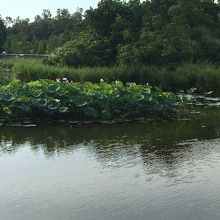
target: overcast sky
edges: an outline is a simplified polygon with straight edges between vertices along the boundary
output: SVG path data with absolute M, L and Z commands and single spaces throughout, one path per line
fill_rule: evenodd
M 43 10 L 44 9 L 48 9 L 51 11 L 52 15 L 55 15 L 56 9 L 61 8 L 68 8 L 71 13 L 75 12 L 78 6 L 79 7 L 84 9 L 84 10 L 89 8 L 90 6 L 92 7 L 96 7 L 99 0 L 0 0 L 0 15 L 4 18 L 5 16 L 9 16 L 15 19 L 18 15 L 22 18 L 29 18 L 32 20 L 38 14 L 42 15 L 41 14 Z

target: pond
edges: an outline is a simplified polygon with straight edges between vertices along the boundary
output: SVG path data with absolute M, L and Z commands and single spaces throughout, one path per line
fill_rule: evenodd
M 65 124 L 54 124 L 40 125 L 36 127 L 0 127 L 0 219 L 5 220 L 95 220 L 142 220 L 146 219 L 153 220 L 220 220 L 220 128 L 219 111 L 212 110 L 205 119 L 174 121 L 156 121 L 141 123 L 128 123 L 108 125 L 94 124 L 71 125 Z

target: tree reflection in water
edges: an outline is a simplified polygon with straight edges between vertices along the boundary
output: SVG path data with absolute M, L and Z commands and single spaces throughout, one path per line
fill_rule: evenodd
M 133 123 L 109 125 L 92 124 L 71 126 L 58 124 L 42 125 L 31 128 L 21 128 L 9 127 L 1 128 L 0 139 L 0 154 L 12 154 L 25 146 L 31 146 L 31 150 L 35 151 L 42 150 L 47 157 L 51 157 L 57 154 L 69 154 L 82 147 L 89 155 L 93 155 L 98 162 L 104 166 L 119 166 L 140 164 L 146 167 L 149 173 L 157 173 L 175 176 L 175 171 L 178 167 L 183 166 L 185 161 L 196 156 L 210 154 L 209 153 L 210 148 L 203 144 L 197 145 L 197 150 L 193 146 L 204 140 L 219 139 L 220 122 L 213 117 L 213 120 L 171 121 L 167 122 Z

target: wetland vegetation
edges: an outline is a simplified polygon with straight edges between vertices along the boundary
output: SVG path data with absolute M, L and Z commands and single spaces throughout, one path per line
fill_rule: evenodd
M 41 59 L 21 58 L 15 58 L 13 59 L 6 59 L 0 60 L 0 68 L 6 72 L 9 79 L 17 79 L 26 82 L 42 79 L 50 79 L 55 80 L 58 78 L 66 78 L 70 81 L 75 82 L 88 82 L 99 83 L 101 78 L 106 82 L 112 83 L 110 82 L 120 81 L 124 83 L 128 83 L 133 82 L 139 84 L 145 84 L 149 83 L 150 85 L 158 87 L 165 91 L 174 92 L 186 91 L 192 88 L 197 88 L 198 93 L 202 94 L 213 91 L 213 95 L 217 96 L 220 95 L 220 68 L 217 64 L 205 63 L 187 63 L 179 65 L 172 69 L 167 66 L 145 66 L 141 65 L 131 66 L 93 67 L 86 67 L 74 68 L 66 66 L 62 67 L 45 64 Z M 6 78 L 0 79 L 0 83 L 7 83 Z M 3 77 L 2 73 L 0 77 Z
M 23 83 L 20 81 L 12 81 L 10 84 L 0 87 L 0 119 L 8 119 L 21 120 L 26 118 L 35 119 L 43 118 L 52 119 L 87 120 L 101 120 L 105 121 L 144 118 L 176 118 L 183 108 L 183 97 L 169 92 L 164 92 L 157 90 L 149 85 L 138 85 L 134 83 L 123 84 L 122 82 L 118 81 L 110 84 L 103 81 L 98 84 L 94 84 L 89 82 L 85 83 L 71 83 L 66 79 L 62 79 L 61 82 L 46 80 L 32 81 L 28 83 Z
M 176 220 L 220 220 L 220 180 L 219 176 L 220 156 L 220 1 L 206 0 L 128 0 L 101 0 L 96 7 L 84 11 L 79 7 L 75 13 L 70 13 L 68 9 L 58 9 L 54 17 L 49 10 L 43 10 L 42 15 L 37 15 L 34 20 L 8 17 L 0 19 L 0 175 L 0 211 L 2 219 L 19 220 L 35 219 L 54 220 L 92 220 L 135 220 L 151 219 Z M 44 59 L 25 58 L 24 54 L 35 55 Z

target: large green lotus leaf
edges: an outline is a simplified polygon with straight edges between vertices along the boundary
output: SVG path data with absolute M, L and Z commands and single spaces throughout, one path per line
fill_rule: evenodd
M 18 94 L 21 95 L 26 95 L 27 94 L 27 90 L 23 87 L 18 89 Z
M 11 115 L 12 113 L 12 112 L 11 108 L 8 107 L 4 107 L 3 110 L 7 115 Z
M 146 88 L 144 91 L 144 93 L 150 95 L 152 91 L 151 88 Z
M 116 81 L 114 85 L 116 87 L 119 89 L 123 89 L 124 87 L 123 83 L 120 81 Z
M 61 91 L 61 89 L 57 91 L 57 94 L 60 96 L 65 96 L 67 94 L 67 90 L 62 89 Z
M 142 95 L 137 93 L 133 95 L 133 97 L 136 101 L 140 101 L 144 99 L 144 95 Z
M 0 100 L 2 100 L 6 102 L 10 102 L 14 100 L 15 100 L 16 97 L 12 94 L 8 93 L 0 93 Z
M 48 87 L 48 91 L 49 93 L 53 93 L 57 92 L 60 88 L 59 86 L 52 84 L 51 83 Z
M 129 85 L 131 90 L 136 92 L 140 90 L 141 89 L 139 85 L 137 85 L 134 83 L 128 83 L 128 85 Z
M 67 107 L 60 107 L 59 110 L 60 113 L 68 113 L 69 112 L 69 108 Z
M 38 99 L 37 102 L 37 106 L 40 107 L 46 107 L 48 103 L 48 100 L 46 99 Z
M 91 119 L 95 119 L 99 118 L 99 114 L 96 109 L 95 109 L 91 107 L 88 107 L 84 109 L 84 113 L 86 117 Z
M 90 101 L 88 98 L 80 96 L 74 96 L 76 97 L 72 97 L 71 102 L 73 103 L 78 107 L 84 107 L 88 105 Z
M 36 92 L 32 92 L 31 95 L 36 98 L 38 98 L 44 93 L 40 91 L 34 91 Z
M 48 106 L 48 110 L 54 110 L 52 111 L 57 110 L 58 110 L 59 106 L 60 108 L 60 103 L 57 103 L 53 102 L 55 103 L 50 103 Z
M 70 100 L 74 100 L 76 96 L 80 95 L 77 93 L 72 92 L 68 92 L 67 96 Z

